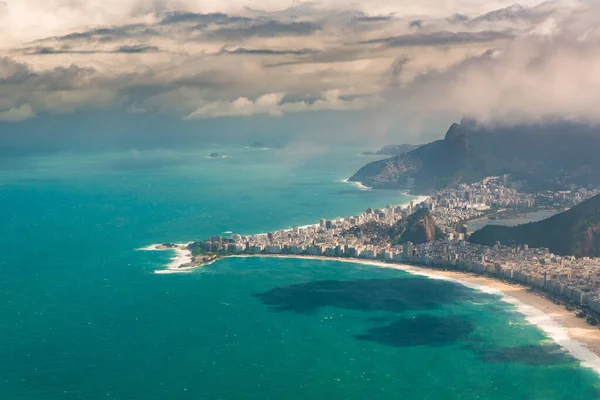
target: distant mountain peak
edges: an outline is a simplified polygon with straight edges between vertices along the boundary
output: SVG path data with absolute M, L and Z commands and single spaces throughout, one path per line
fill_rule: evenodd
M 445 136 L 445 140 L 448 141 L 453 140 L 459 137 L 464 135 L 461 130 L 461 126 L 460 124 L 455 122 L 450 127 L 447 132 Z
M 414 191 L 423 193 L 461 182 L 471 183 L 490 175 L 512 174 L 515 180 L 520 180 L 531 190 L 563 189 L 574 185 L 600 185 L 600 159 L 597 155 L 597 150 L 600 146 L 600 126 L 583 124 L 570 121 L 543 121 L 513 125 L 508 123 L 483 124 L 468 118 L 463 118 L 462 122 L 452 124 L 442 140 L 436 140 L 409 152 L 389 159 L 372 162 L 359 170 L 350 179 L 375 188 L 394 188 L 412 186 Z

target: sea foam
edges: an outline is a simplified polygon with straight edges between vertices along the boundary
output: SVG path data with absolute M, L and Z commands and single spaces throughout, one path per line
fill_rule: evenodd
M 350 179 L 343 179 L 339 181 L 342 183 L 347 183 L 352 184 L 359 188 L 361 190 L 371 190 L 374 188 L 365 185 L 360 182 L 352 182 L 348 180 Z

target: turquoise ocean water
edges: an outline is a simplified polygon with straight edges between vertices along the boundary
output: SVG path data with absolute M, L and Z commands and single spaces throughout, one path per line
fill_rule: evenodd
M 16 159 L 0 167 L 0 398 L 9 400 L 94 399 L 465 399 L 540 400 L 597 398 L 600 379 L 554 346 L 510 306 L 491 296 L 451 283 L 412 276 L 400 271 L 337 262 L 287 259 L 225 259 L 191 274 L 157 275 L 152 272 L 168 262 L 169 253 L 134 250 L 156 242 L 185 241 L 225 232 L 254 233 L 315 222 L 320 218 L 355 214 L 367 207 L 403 202 L 407 198 L 396 192 L 363 191 L 341 181 L 370 159 L 356 156 L 357 150 L 341 148 L 307 156 L 302 149 L 268 151 L 224 148 L 198 151 L 150 151 L 78 155 L 66 154 Z M 223 159 L 208 159 L 204 156 L 215 150 L 231 157 Z

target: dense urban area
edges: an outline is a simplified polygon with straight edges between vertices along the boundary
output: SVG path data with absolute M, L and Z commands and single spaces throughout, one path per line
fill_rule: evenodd
M 518 193 L 518 183 L 511 182 L 508 176 L 486 178 L 474 184 L 462 184 L 453 189 L 444 189 L 429 197 L 421 197 L 407 205 L 392 205 L 379 209 L 368 209 L 358 215 L 330 220 L 321 219 L 319 224 L 248 236 L 234 234 L 227 238 L 216 236 L 204 241 L 193 242 L 187 246 L 193 253 L 192 266 L 205 264 L 226 255 L 295 255 L 356 258 L 393 263 L 405 263 L 438 267 L 494 276 L 501 279 L 517 282 L 584 306 L 600 314 L 600 259 L 584 257 L 558 256 L 543 248 L 530 248 L 526 245 L 502 245 L 486 246 L 468 243 L 467 221 L 479 218 L 494 218 L 499 215 L 540 210 L 566 210 L 599 192 L 583 188 L 560 192 Z M 404 242 L 388 235 L 390 229 L 420 210 L 426 210 L 434 219 L 442 234 L 439 238 L 421 243 Z

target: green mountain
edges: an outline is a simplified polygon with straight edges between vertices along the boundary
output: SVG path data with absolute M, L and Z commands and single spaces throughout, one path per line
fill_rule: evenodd
M 446 187 L 457 182 L 471 183 L 491 175 L 511 174 L 515 180 L 524 181 L 528 189 L 563 189 L 573 185 L 600 185 L 600 159 L 597 155 L 597 150 L 600 146 L 600 127 L 576 122 L 555 121 L 516 125 L 483 125 L 471 120 L 463 119 L 460 124 L 453 124 L 443 140 L 434 141 L 408 153 L 368 164 L 355 173 L 349 180 L 362 183 L 368 186 L 385 189 L 408 187 L 414 185 L 414 191 L 423 193 Z
M 583 202 L 567 211 L 542 221 L 520 225 L 515 227 L 509 227 L 489 225 L 473 233 L 469 239 L 470 242 L 479 244 L 492 245 L 498 241 L 505 245 L 516 244 L 527 244 L 531 247 L 546 247 L 552 252 L 560 255 L 589 256 L 600 257 L 600 194 Z
M 444 187 L 455 181 L 476 181 L 486 176 L 487 169 L 484 161 L 476 155 L 469 143 L 467 135 L 462 132 L 459 124 L 454 123 L 449 129 L 444 139 L 432 142 L 407 153 L 383 160 L 373 162 L 362 168 L 348 180 L 355 182 L 360 182 L 368 186 L 385 189 L 409 186 L 414 179 L 415 190 L 423 192 L 440 187 Z
M 435 224 L 435 220 L 427 209 L 420 209 L 415 212 L 406 218 L 398 221 L 391 229 L 389 233 L 392 244 L 400 244 L 408 242 L 419 244 L 433 241 L 442 238 L 443 234 L 439 227 Z

